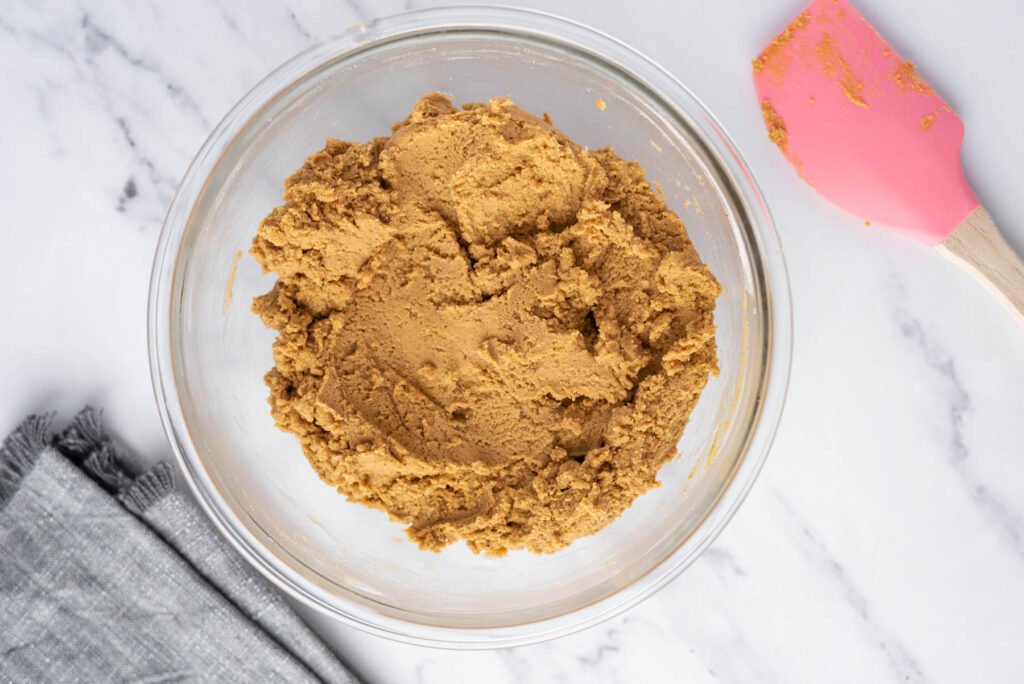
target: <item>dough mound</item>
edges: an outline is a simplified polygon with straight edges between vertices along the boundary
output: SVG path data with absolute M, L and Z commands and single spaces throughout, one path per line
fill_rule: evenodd
M 457 108 L 437 93 L 422 98 L 389 137 L 362 144 L 331 140 L 285 182 L 284 202 L 262 221 L 250 253 L 279 279 L 271 291 L 255 300 L 253 310 L 279 334 L 273 349 L 276 366 L 266 376 L 273 416 L 281 429 L 296 435 L 317 475 L 351 500 L 386 511 L 422 549 L 437 550 L 462 538 L 473 551 L 499 556 L 512 548 L 551 553 L 608 525 L 656 482 L 657 469 L 670 458 L 709 374 L 718 373 L 713 312 L 720 286 L 696 253 L 679 218 L 653 193 L 640 165 L 620 159 L 609 149 L 586 151 L 550 125 L 501 98 Z

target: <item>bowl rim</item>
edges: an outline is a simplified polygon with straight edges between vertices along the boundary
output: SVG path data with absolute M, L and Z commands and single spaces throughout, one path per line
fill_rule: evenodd
M 299 52 L 262 79 L 237 102 L 212 131 L 189 166 L 169 206 L 156 249 L 150 283 L 147 330 L 151 379 L 163 427 L 184 479 L 207 516 L 234 548 L 270 582 L 307 606 L 363 631 L 402 642 L 434 647 L 472 649 L 521 646 L 576 632 L 618 615 L 654 594 L 687 568 L 717 538 L 745 498 L 764 463 L 780 421 L 789 382 L 792 347 L 791 295 L 780 240 L 763 194 L 734 142 L 701 101 L 665 69 L 619 40 L 576 21 L 545 12 L 510 7 L 457 5 L 413 10 L 359 24 Z M 330 593 L 295 572 L 290 565 L 259 541 L 226 503 L 194 448 L 181 404 L 174 367 L 172 332 L 173 305 L 182 240 L 199 198 L 203 195 L 223 156 L 263 108 L 298 81 L 327 62 L 350 58 L 368 49 L 409 36 L 466 30 L 522 35 L 581 52 L 621 72 L 655 94 L 678 115 L 677 101 L 684 100 L 698 113 L 718 143 L 697 127 L 692 130 L 715 160 L 747 184 L 730 188 L 747 215 L 750 237 L 762 272 L 767 318 L 764 369 L 744 452 L 705 518 L 662 561 L 614 593 L 571 611 L 533 621 L 497 627 L 453 627 L 427 624 L 385 615 Z

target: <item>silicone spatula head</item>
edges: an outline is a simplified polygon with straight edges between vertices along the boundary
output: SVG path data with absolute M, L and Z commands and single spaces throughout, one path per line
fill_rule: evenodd
M 914 64 L 901 58 L 846 0 L 814 0 L 753 60 L 754 82 L 769 135 L 803 179 L 825 198 L 854 215 L 893 228 L 932 246 L 939 244 L 980 205 L 964 178 L 959 157 L 964 129 L 959 117 L 916 72 Z

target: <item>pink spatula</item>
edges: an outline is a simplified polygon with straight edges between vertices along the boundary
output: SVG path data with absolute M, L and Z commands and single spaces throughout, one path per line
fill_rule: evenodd
M 755 85 L 768 133 L 801 177 L 825 198 L 854 215 L 890 227 L 939 250 L 983 284 L 1024 325 L 1024 265 L 1000 235 L 991 218 L 969 186 L 961 169 L 960 150 L 964 132 L 962 121 L 917 73 L 913 63 L 903 60 L 846 0 L 813 0 L 753 61 Z

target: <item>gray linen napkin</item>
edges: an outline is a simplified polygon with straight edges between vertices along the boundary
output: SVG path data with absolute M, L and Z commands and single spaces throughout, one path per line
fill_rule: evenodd
M 121 447 L 104 433 L 97 413 L 88 407 L 56 439 L 48 439 L 50 416 L 30 416 L 0 447 L 0 682 L 322 681 L 352 683 L 356 680 L 285 603 L 279 593 L 229 547 L 203 515 L 173 485 L 172 470 L 165 461 L 136 477 L 129 469 Z

